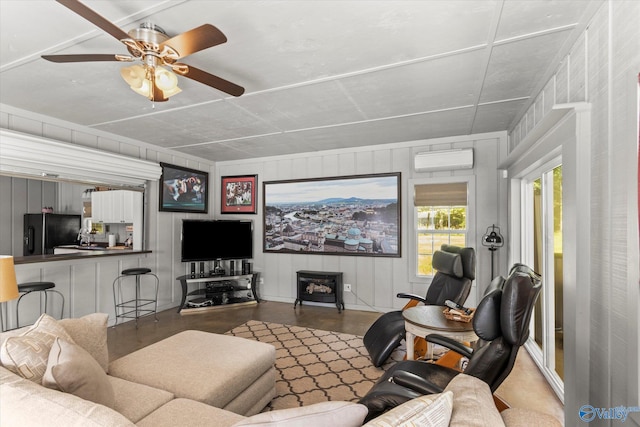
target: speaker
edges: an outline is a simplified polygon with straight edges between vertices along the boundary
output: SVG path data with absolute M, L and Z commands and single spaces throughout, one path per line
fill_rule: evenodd
M 191 263 L 190 266 L 191 273 L 191 277 L 194 278 L 196 273 L 195 274 L 196 269 L 196 265 L 195 263 Z
M 246 260 L 243 260 L 242 263 L 242 274 L 250 274 L 252 273 L 251 268 L 251 263 Z
M 205 275 L 205 263 L 200 261 L 199 266 L 200 277 L 204 277 Z

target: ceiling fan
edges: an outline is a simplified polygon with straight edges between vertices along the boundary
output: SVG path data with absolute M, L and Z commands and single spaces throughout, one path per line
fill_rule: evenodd
M 77 0 L 55 0 L 125 44 L 131 55 L 109 54 L 42 55 L 43 59 L 58 63 L 103 61 L 142 62 L 121 70 L 121 75 L 134 91 L 155 102 L 167 101 L 169 97 L 181 91 L 178 87 L 176 74 L 199 82 L 234 96 L 241 96 L 244 92 L 244 88 L 226 80 L 192 66 L 176 61 L 197 52 L 227 42 L 227 37 L 213 25 L 205 24 L 170 38 L 159 26 L 149 23 L 144 23 L 138 28 L 132 30 L 127 33 L 82 3 Z

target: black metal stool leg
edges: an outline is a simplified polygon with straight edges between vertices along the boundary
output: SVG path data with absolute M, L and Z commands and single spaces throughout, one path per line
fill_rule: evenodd
M 16 328 L 18 328 L 20 327 L 19 316 L 19 304 L 23 297 L 29 294 L 34 291 L 28 291 L 24 293 L 18 298 L 18 300 L 16 304 Z
M 159 279 L 156 274 L 150 273 L 148 275 L 152 276 L 156 279 L 155 290 L 155 296 L 154 301 L 155 299 L 154 310 L 154 314 L 155 322 L 158 322 L 159 320 L 157 316 L 158 295 L 159 289 Z
M 121 317 L 119 313 L 120 304 L 121 303 L 117 302 L 122 300 L 121 287 L 120 279 L 124 276 L 119 275 L 112 284 L 113 292 L 114 303 L 115 319 L 115 324 L 111 327 L 117 326 L 119 318 Z M 115 287 L 117 283 L 117 288 Z
M 138 327 L 138 322 L 140 311 L 140 275 L 136 275 L 135 300 L 135 318 L 136 330 Z

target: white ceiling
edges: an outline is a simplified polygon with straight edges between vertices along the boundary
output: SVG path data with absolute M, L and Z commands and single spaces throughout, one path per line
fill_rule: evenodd
M 345 1 L 310 0 L 276 1 L 109 1 L 85 0 L 85 4 L 127 32 L 146 20 L 158 25 L 172 36 L 209 22 L 227 36 L 228 42 L 199 52 L 180 60 L 245 87 L 246 93 L 237 99 L 181 76 L 179 84 L 183 91 L 166 102 L 154 104 L 132 91 L 120 77 L 119 68 L 129 65 L 115 62 L 53 64 L 40 58 L 41 54 L 128 53 L 124 45 L 54 0 L 0 1 L 0 103 L 165 147 L 212 161 L 231 160 L 506 130 L 510 128 L 546 82 L 590 18 L 593 2 L 585 0 Z

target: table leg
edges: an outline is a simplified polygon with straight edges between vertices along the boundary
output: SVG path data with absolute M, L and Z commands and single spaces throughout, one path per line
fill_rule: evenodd
M 410 332 L 407 329 L 406 334 L 406 360 L 414 360 L 414 341 L 415 335 Z

